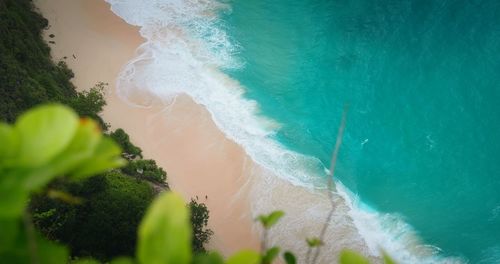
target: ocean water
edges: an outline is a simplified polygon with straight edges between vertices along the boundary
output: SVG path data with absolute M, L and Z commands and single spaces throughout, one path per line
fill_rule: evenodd
M 323 186 L 343 107 L 349 105 L 347 124 L 336 172 L 337 185 L 354 201 L 352 215 L 362 237 L 366 228 L 356 216 L 368 214 L 378 219 L 380 237 L 394 236 L 384 246 L 397 252 L 389 252 L 405 263 L 417 262 L 428 263 L 460 261 L 474 263 L 500 263 L 500 2 L 496 0 L 454 0 L 429 1 L 351 0 L 256 1 L 238 0 L 220 2 L 205 0 L 109 0 L 113 11 L 130 23 L 141 27 L 141 34 L 148 40 L 140 47 L 138 57 L 129 63 L 120 77 L 119 90 L 124 98 L 135 104 L 134 95 L 146 92 L 151 96 L 171 100 L 179 93 L 186 93 L 209 110 L 219 128 L 244 148 L 257 163 L 271 170 L 279 177 L 298 185 L 319 189 Z M 434 258 L 406 258 L 418 251 L 418 247 L 433 248 Z M 406 232 L 419 236 L 420 245 L 415 246 L 402 240 Z M 388 224 L 406 228 L 393 234 Z

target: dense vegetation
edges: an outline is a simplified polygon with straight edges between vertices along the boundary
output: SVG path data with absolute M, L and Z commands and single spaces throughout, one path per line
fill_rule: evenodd
M 131 143 L 128 134 L 122 129 L 120 128 L 115 130 L 115 131 L 110 133 L 111 138 L 121 146 L 123 151 L 123 157 L 129 160 L 132 160 L 136 158 L 142 158 L 142 150 L 136 146 Z
M 52 183 L 31 198 L 30 210 L 33 215 L 35 226 L 48 238 L 66 243 L 74 256 L 91 256 L 104 260 L 120 255 L 133 255 L 136 243 L 136 233 L 139 222 L 158 190 L 169 190 L 166 180 L 168 174 L 152 160 L 142 160 L 142 149 L 133 144 L 124 130 L 109 131 L 109 135 L 123 150 L 121 156 L 129 162 L 125 167 L 98 175 L 81 182 L 67 179 L 60 179 Z M 42 103 L 55 102 L 67 105 L 74 109 L 79 116 L 95 119 L 103 131 L 107 131 L 109 127 L 99 115 L 106 103 L 103 93 L 107 83 L 100 83 L 86 91 L 78 92 L 70 80 L 75 76 L 64 61 L 53 63 L 50 54 L 50 48 L 41 36 L 42 30 L 48 27 L 48 21 L 34 10 L 33 3 L 29 0 L 0 0 L 0 120 L 11 124 L 24 111 Z M 208 219 L 208 209 L 203 204 L 191 202 L 190 206 L 198 217 L 193 218 L 194 233 L 192 242 L 198 250 L 203 251 L 203 245 L 208 241 L 211 231 L 206 228 Z M 62 199 L 57 195 L 61 191 L 75 199 Z
M 145 160 L 141 159 L 139 160 L 135 160 L 131 161 L 122 169 L 123 173 L 133 176 L 139 179 L 143 179 L 154 182 L 159 183 L 164 183 L 166 179 L 166 172 L 162 168 L 157 166 L 155 160 Z
M 54 101 L 66 103 L 70 98 L 74 98 L 77 94 L 73 85 L 70 81 L 73 75 L 64 62 L 54 64 L 50 57 L 50 49 L 41 36 L 40 31 L 48 26 L 48 21 L 33 10 L 31 1 L 23 0 L 1 0 L 0 6 L 0 120 L 11 122 L 22 112 L 40 103 Z
M 92 177 L 84 181 L 58 181 L 51 184 L 48 189 L 66 192 L 83 200 L 72 204 L 59 199 L 54 199 L 46 195 L 38 195 L 33 198 L 31 204 L 34 222 L 41 232 L 51 239 L 69 245 L 74 255 L 81 256 L 90 256 L 100 259 L 109 259 L 114 256 L 127 255 L 132 255 L 136 245 L 136 229 L 146 209 L 154 197 L 152 190 L 148 184 L 123 175 L 116 171 L 110 171 L 98 176 Z

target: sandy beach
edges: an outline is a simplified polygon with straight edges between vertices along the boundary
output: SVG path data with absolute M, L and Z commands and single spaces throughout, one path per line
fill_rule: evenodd
M 99 82 L 109 83 L 106 93 L 107 105 L 103 113 L 104 120 L 110 123 L 112 129 L 123 128 L 130 136 L 133 142 L 142 148 L 145 158 L 152 158 L 167 171 L 169 183 L 172 189 L 182 194 L 186 200 L 198 197 L 199 201 L 207 204 L 210 211 L 209 226 L 215 233 L 209 245 L 209 249 L 216 249 L 227 255 L 244 248 L 258 248 L 259 242 L 253 224 L 248 197 L 248 167 L 251 162 L 240 146 L 229 140 L 218 130 L 207 111 L 186 96 L 179 96 L 174 104 L 166 105 L 158 103 L 148 109 L 130 106 L 116 96 L 115 82 L 121 69 L 135 54 L 135 50 L 143 41 L 136 27 L 130 26 L 110 11 L 108 4 L 102 0 L 38 0 L 34 3 L 49 21 L 50 27 L 45 33 L 45 39 L 56 43 L 50 44 L 54 61 L 64 60 L 75 73 L 74 83 L 79 90 L 87 89 Z M 50 38 L 50 33 L 56 36 Z

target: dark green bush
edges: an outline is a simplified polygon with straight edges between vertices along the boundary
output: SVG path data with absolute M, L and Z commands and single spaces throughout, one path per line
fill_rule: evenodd
M 115 131 L 110 133 L 110 137 L 122 147 L 123 153 L 123 157 L 129 160 L 132 160 L 139 157 L 142 158 L 142 150 L 130 142 L 129 135 L 122 129 L 120 128 L 115 130 Z
M 202 203 L 200 203 L 193 198 L 189 204 L 189 206 L 191 213 L 191 222 L 193 231 L 192 246 L 194 252 L 205 252 L 205 247 L 204 249 L 205 244 L 209 242 L 210 238 L 213 234 L 213 231 L 207 228 L 209 216 L 209 211 L 206 205 Z
M 64 63 L 54 64 L 50 56 L 50 49 L 41 36 L 41 30 L 47 27 L 48 21 L 39 14 L 34 11 L 32 2 L 28 0 L 2 0 L 0 6 L 0 121 L 13 122 L 20 113 L 36 105 L 46 102 L 59 102 L 66 103 L 67 99 L 76 95 L 75 89 L 70 80 L 74 75 Z
M 89 117 L 97 121 L 101 126 L 102 130 L 107 130 L 109 126 L 107 125 L 99 115 L 100 112 L 102 112 L 103 108 L 106 104 L 104 97 L 104 89 L 107 84 L 101 82 L 87 91 L 79 92 L 75 96 L 68 99 L 67 101 L 68 105 L 72 107 L 80 116 Z
M 160 183 L 166 183 L 166 178 L 167 174 L 162 168 L 157 166 L 155 160 L 144 160 L 133 160 L 129 162 L 126 166 L 122 168 L 122 171 L 128 175 L 133 176 L 137 178 L 155 182 Z
M 32 198 L 31 207 L 35 224 L 48 238 L 67 244 L 73 256 L 91 256 L 103 260 L 122 255 L 133 256 L 136 244 L 137 228 L 146 209 L 154 197 L 152 189 L 147 183 L 128 177 L 116 171 L 112 171 L 102 175 L 93 177 L 81 182 L 58 181 L 49 187 L 65 191 L 84 200 L 79 204 L 71 204 L 64 201 L 52 199 L 46 195 L 37 195 Z

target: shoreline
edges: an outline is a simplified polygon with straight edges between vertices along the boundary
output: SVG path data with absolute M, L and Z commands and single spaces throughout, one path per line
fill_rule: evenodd
M 138 32 L 139 28 L 129 25 L 111 11 L 109 5 L 103 0 L 35 0 L 37 6 L 52 25 L 45 33 L 45 39 L 57 42 L 52 46 L 52 56 L 57 61 L 66 56 L 68 65 L 75 73 L 76 77 L 73 81 L 76 87 L 86 89 L 101 81 L 109 83 L 105 97 L 107 104 L 102 115 L 105 121 L 110 123 L 112 129 L 123 128 L 130 136 L 131 140 L 143 150 L 144 157 L 153 159 L 168 172 L 167 179 L 172 189 L 182 194 L 186 200 L 198 197 L 210 210 L 209 228 L 213 229 L 214 235 L 206 248 L 218 250 L 226 257 L 242 249 L 260 249 L 259 233 L 260 229 L 252 220 L 259 214 L 282 209 L 286 214 L 269 234 L 269 246 L 276 245 L 296 253 L 299 261 L 305 257 L 307 249 L 305 239 L 318 235 L 331 205 L 325 192 L 296 185 L 279 177 L 271 171 L 255 163 L 240 145 L 231 140 L 217 127 L 209 110 L 186 95 L 180 95 L 168 103 L 155 99 L 149 107 L 134 107 L 120 99 L 116 92 L 115 82 L 126 63 L 135 57 L 137 48 L 144 42 Z M 366 237 L 366 227 L 376 229 L 376 224 L 365 223 L 367 218 L 356 219 L 357 210 L 348 196 L 335 193 L 337 207 L 330 226 L 325 236 L 325 245 L 318 259 L 319 263 L 331 263 L 343 249 L 348 248 L 369 256 L 374 263 L 381 262 L 378 251 L 380 238 Z M 141 93 L 133 96 L 132 100 L 147 100 L 149 95 Z M 54 38 L 49 39 L 48 34 L 55 34 Z
M 228 139 L 216 126 L 207 110 L 202 106 L 196 104 L 187 96 L 178 96 L 174 103 L 167 105 L 157 102 L 152 107 L 146 108 L 132 107 L 120 99 L 116 93 L 116 79 L 122 68 L 135 54 L 137 48 L 144 41 L 138 32 L 138 28 L 130 25 L 114 14 L 107 3 L 102 0 L 36 0 L 35 5 L 49 21 L 50 28 L 43 33 L 46 41 L 53 41 L 51 54 L 55 61 L 64 60 L 76 75 L 73 81 L 78 90 L 87 89 L 102 81 L 109 84 L 106 90 L 105 98 L 107 103 L 102 114 L 105 121 L 110 123 L 112 129 L 123 128 L 130 136 L 132 141 L 142 149 L 145 158 L 153 159 L 168 172 L 167 179 L 172 189 L 182 194 L 187 201 L 193 198 L 205 203 L 210 210 L 209 227 L 214 231 L 214 235 L 208 245 L 208 249 L 215 249 L 227 256 L 243 248 L 258 249 L 260 244 L 253 222 L 248 197 L 250 173 L 253 163 L 240 146 Z M 50 38 L 49 34 L 54 34 L 55 38 Z

